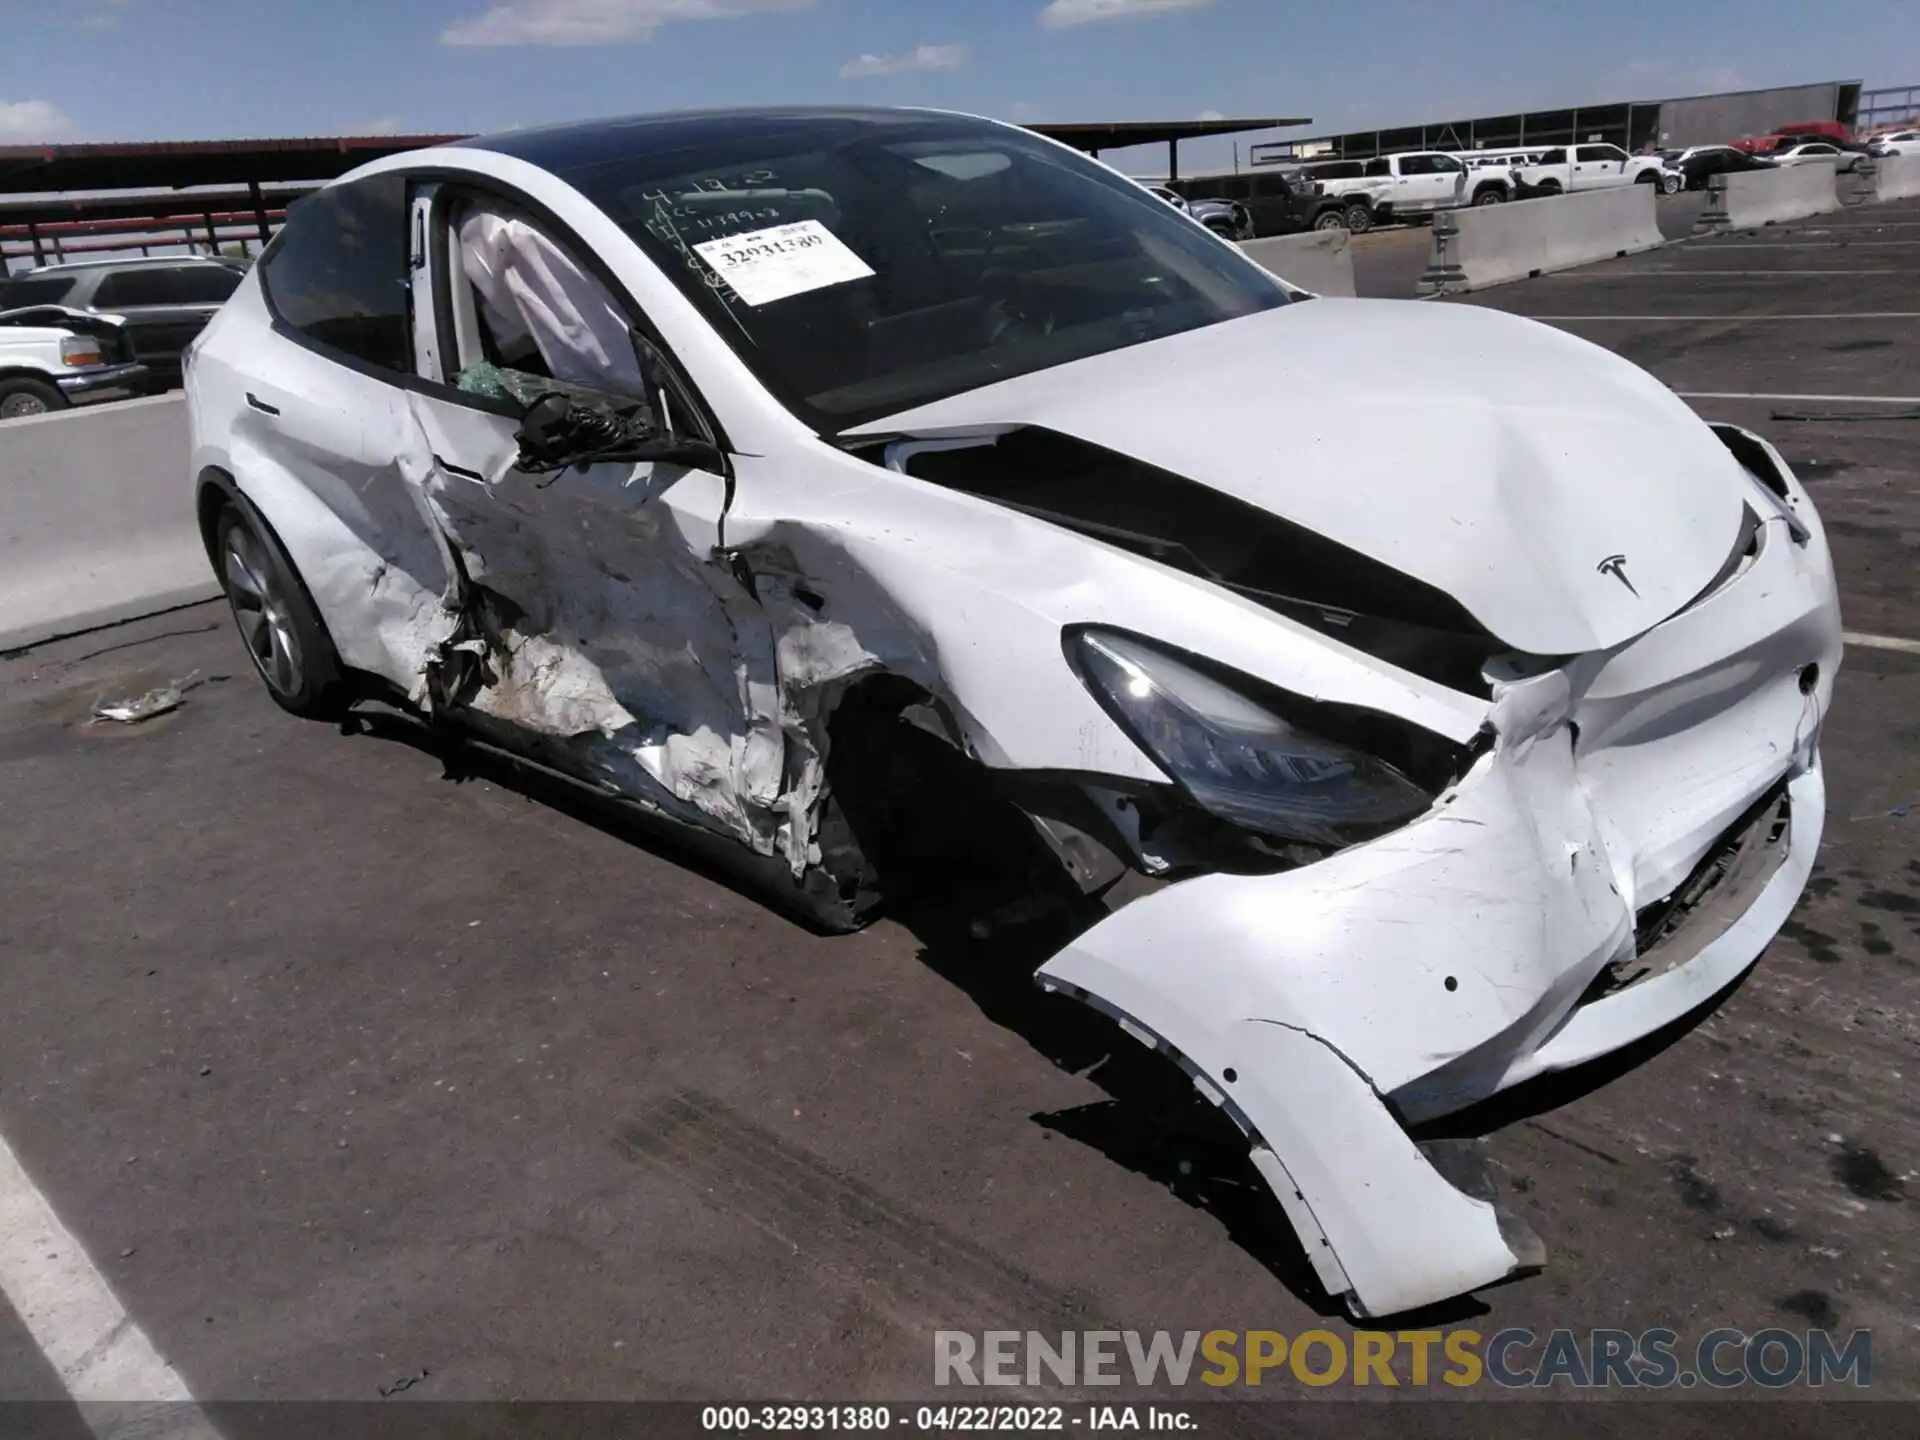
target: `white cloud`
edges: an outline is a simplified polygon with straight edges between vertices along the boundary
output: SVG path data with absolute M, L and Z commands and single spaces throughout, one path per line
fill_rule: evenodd
M 848 79 L 887 75 L 910 71 L 957 71 L 965 65 L 969 55 L 969 46 L 962 43 L 941 45 L 923 44 L 908 52 L 892 55 L 864 54 L 841 65 L 840 76 Z
M 675 22 L 730 19 L 758 13 L 808 8 L 815 0 L 501 0 L 483 13 L 448 26 L 440 35 L 441 44 L 456 46 L 500 46 L 523 45 L 568 46 L 643 42 L 661 25 Z
M 1042 28 L 1060 30 L 1091 23 L 1161 16 L 1210 6 L 1215 0 L 1050 0 L 1038 16 Z
M 10 144 L 44 142 L 64 138 L 72 133 L 75 123 L 51 101 L 31 99 L 12 102 L 0 100 L 0 144 Z
M 1222 121 L 1227 118 L 1221 111 L 1209 108 L 1198 113 L 1193 119 L 1200 122 L 1209 122 Z
M 391 116 L 385 116 L 355 123 L 346 128 L 342 133 L 352 136 L 388 136 L 406 133 L 406 127 L 401 119 Z
M 76 28 L 86 30 L 101 30 L 117 27 L 132 0 L 96 0 L 96 3 L 84 5 L 65 19 L 64 23 Z

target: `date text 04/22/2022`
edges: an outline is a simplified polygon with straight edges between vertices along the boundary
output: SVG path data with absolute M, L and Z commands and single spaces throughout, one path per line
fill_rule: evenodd
M 834 1432 L 878 1432 L 896 1429 L 932 1434 L 1109 1431 L 1192 1432 L 1199 1426 L 1186 1410 L 1155 1405 L 1125 1404 L 1053 1405 L 925 1405 L 914 1407 L 877 1405 L 726 1405 L 703 1407 L 701 1429 L 719 1433 Z

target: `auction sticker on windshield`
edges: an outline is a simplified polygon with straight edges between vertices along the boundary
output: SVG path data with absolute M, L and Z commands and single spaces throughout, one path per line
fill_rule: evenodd
M 853 280 L 870 277 L 876 272 L 819 221 L 805 220 L 701 243 L 692 247 L 702 260 L 750 306 L 754 307 Z

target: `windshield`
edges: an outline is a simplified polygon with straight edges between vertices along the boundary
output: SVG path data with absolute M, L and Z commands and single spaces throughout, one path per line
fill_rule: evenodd
M 617 153 L 554 169 L 607 212 L 686 293 L 775 395 L 813 427 L 828 434 L 1002 379 L 1275 307 L 1290 299 L 1279 282 L 1143 188 L 1086 158 L 1021 130 L 972 119 L 888 116 L 783 116 L 701 128 L 696 140 L 666 126 L 653 145 L 643 126 Z

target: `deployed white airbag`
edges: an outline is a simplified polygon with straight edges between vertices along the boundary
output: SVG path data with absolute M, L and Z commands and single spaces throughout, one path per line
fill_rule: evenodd
M 475 205 L 462 221 L 458 233 L 462 270 L 477 295 L 495 339 L 508 358 L 530 344 L 537 348 L 553 379 L 604 389 L 641 391 L 642 379 L 627 323 L 607 289 L 532 225 L 506 212 Z

